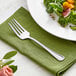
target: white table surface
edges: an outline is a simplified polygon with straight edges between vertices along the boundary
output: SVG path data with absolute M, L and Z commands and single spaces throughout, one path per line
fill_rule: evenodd
M 14 76 L 53 76 L 53 75 L 42 67 L 38 65 L 32 61 L 28 58 L 24 56 L 19 53 L 14 57 L 13 57 L 16 61 L 12 64 L 14 64 L 18 65 L 18 69 L 16 73 L 15 72 Z M 27 9 L 28 9 L 27 5 L 27 1 L 25 0 L 0 0 L 0 23 L 4 22 L 4 21 L 12 15 L 18 8 L 22 6 Z M 0 59 L 6 52 L 15 50 L 15 49 L 8 45 L 4 42 L 1 40 L 0 41 Z M 76 64 L 75 64 L 62 76 L 75 76 L 76 74 Z M 20 61 L 22 62 L 19 62 Z M 24 65 L 26 66 L 23 66 Z

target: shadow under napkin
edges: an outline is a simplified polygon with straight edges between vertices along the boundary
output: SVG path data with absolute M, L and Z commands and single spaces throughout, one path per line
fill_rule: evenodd
M 1 39 L 10 45 L 15 48 L 24 55 L 27 56 L 33 60 L 37 63 L 39 64 L 48 70 L 52 73 L 57 76 L 60 76 L 62 74 L 70 67 L 75 63 L 76 57 L 76 44 L 70 41 L 58 38 L 48 33 L 38 26 L 31 16 L 30 16 L 29 12 L 22 7 L 20 9 L 15 12 L 12 16 L 3 23 L 0 26 L 0 39 Z M 14 18 L 25 28 L 30 32 L 32 37 L 36 39 L 45 45 L 49 48 L 64 56 L 65 56 L 65 60 L 61 62 L 58 61 L 53 57 L 45 50 L 41 47 L 31 40 L 27 39 L 28 40 L 20 40 L 14 33 L 9 26 L 8 23 L 12 18 Z

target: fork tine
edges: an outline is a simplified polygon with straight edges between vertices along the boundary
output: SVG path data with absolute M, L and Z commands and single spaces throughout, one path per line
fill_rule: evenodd
M 19 35 L 10 23 L 8 23 L 11 28 L 18 37 Z
M 21 26 L 19 22 L 18 23 L 16 19 L 13 19 L 21 28 L 24 32 L 26 30 Z
M 20 35 L 21 33 L 17 28 L 13 22 L 12 21 L 10 22 L 11 24 Z
M 24 32 L 18 25 L 14 19 L 12 19 L 12 21 L 18 29 L 22 32 Z

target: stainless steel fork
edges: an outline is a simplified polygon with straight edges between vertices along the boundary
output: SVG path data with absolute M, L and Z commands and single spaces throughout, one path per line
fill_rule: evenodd
M 11 28 L 18 37 L 23 40 L 26 39 L 30 39 L 34 41 L 40 45 L 41 46 L 47 51 L 55 58 L 59 61 L 63 61 L 65 58 L 65 57 L 51 50 L 47 47 L 35 39 L 31 37 L 29 32 L 23 28 L 20 24 L 16 19 L 12 19 L 12 20 L 8 22 L 10 23 L 8 23 Z

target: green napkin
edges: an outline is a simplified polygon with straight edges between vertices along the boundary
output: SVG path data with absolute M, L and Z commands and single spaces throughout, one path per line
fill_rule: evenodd
M 38 26 L 38 25 L 33 19 L 27 10 L 25 10 L 22 6 L 20 9 L 15 12 L 12 16 L 3 23 L 0 26 L 0 39 L 1 39 L 16 49 L 21 53 L 26 56 L 33 60 L 35 62 L 42 66 L 55 75 L 58 76 L 62 75 L 65 71 L 75 63 L 76 59 L 76 44 L 73 42 L 61 39 L 54 36 L 48 33 Z M 65 60 L 61 62 L 58 61 L 53 57 L 45 50 L 40 46 L 33 41 L 28 39 L 27 40 L 23 40 L 19 39 L 11 29 L 8 24 L 8 22 L 12 19 L 14 18 L 26 29 L 30 32 L 32 37 L 36 39 L 45 45 L 52 50 L 55 51 L 60 54 L 64 56 L 65 56 Z

